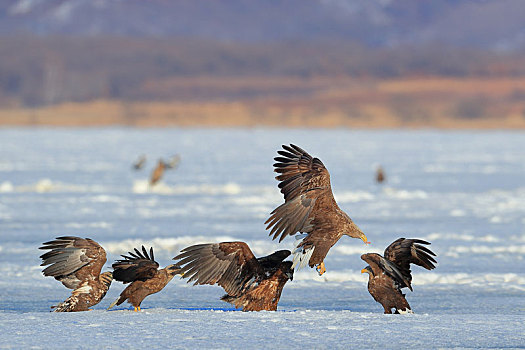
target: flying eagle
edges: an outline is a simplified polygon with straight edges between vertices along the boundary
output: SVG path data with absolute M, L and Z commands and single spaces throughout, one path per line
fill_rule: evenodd
M 166 168 L 169 169 L 175 169 L 179 166 L 181 159 L 180 155 L 179 154 L 175 154 L 167 163 L 165 163 Z
M 370 265 L 360 271 L 369 274 L 368 289 L 375 300 L 383 306 L 385 314 L 391 314 L 394 307 L 396 313 L 412 313 L 411 308 L 400 289 L 407 287 L 412 291 L 411 283 L 412 279 L 410 267 L 411 263 L 421 266 L 428 270 L 434 269 L 436 261 L 432 256 L 436 256 L 431 250 L 421 245 L 422 244 L 429 245 L 430 243 L 423 240 L 399 238 L 391 244 L 385 249 L 384 256 L 374 253 L 363 254 L 361 258 Z
M 193 245 L 182 250 L 180 254 L 174 258 L 181 267 L 183 278 L 188 278 L 188 283 L 194 281 L 194 285 L 208 284 L 212 285 L 217 284 L 227 292 L 221 299 L 232 304 L 237 308 L 242 308 L 243 311 L 259 311 L 264 310 L 275 311 L 284 286 L 288 280 L 293 280 L 293 270 L 291 261 L 283 261 L 292 253 L 287 250 L 281 250 L 264 257 L 256 258 L 246 243 L 242 242 L 225 242 L 221 243 Z
M 150 186 L 152 186 L 156 184 L 162 177 L 165 171 L 166 167 L 166 163 L 161 159 L 159 159 L 156 167 L 153 171 L 150 178 Z
M 149 256 L 146 247 L 142 246 L 142 252 L 135 248 L 134 252 L 128 252 L 129 256 L 121 255 L 124 259 L 118 260 L 112 265 L 113 269 L 113 276 L 115 280 L 123 282 L 124 284 L 132 282 L 108 308 L 108 310 L 116 305 L 120 305 L 126 300 L 134 307 L 134 311 L 140 311 L 141 302 L 149 295 L 159 292 L 172 280 L 174 276 L 181 273 L 179 266 L 172 264 L 163 269 L 158 269 L 159 265 L 154 259 L 153 248 L 150 248 Z
M 267 230 L 271 228 L 269 235 L 275 239 L 280 236 L 279 243 L 288 235 L 293 235 L 298 232 L 307 233 L 299 238 L 294 250 L 293 267 L 301 268 L 307 264 L 311 267 L 315 266 L 320 276 L 325 272 L 324 260 L 331 247 L 344 235 L 362 239 L 365 243 L 369 243 L 366 236 L 344 211 L 339 208 L 334 198 L 331 187 L 329 173 L 320 159 L 314 158 L 301 148 L 292 144 L 289 146 L 283 145 L 283 150 L 276 152 L 281 156 L 275 157 L 274 171 L 281 174 L 275 177 L 280 182 L 278 186 L 284 196 L 284 203 L 272 211 L 270 216 L 266 222 Z
M 90 307 L 99 303 L 107 293 L 112 281 L 112 273 L 108 272 L 100 273 L 106 261 L 106 252 L 98 243 L 88 238 L 84 239 L 79 237 L 63 236 L 65 237 L 58 237 L 52 241 L 46 242 L 38 249 L 51 250 L 39 256 L 43 261 L 41 266 L 49 265 L 43 271 L 44 276 L 51 276 L 62 283 L 66 287 L 73 290 L 72 295 L 64 301 L 60 303 L 56 306 L 52 306 L 55 312 L 67 312 L 88 311 Z
M 143 168 L 147 160 L 146 155 L 141 155 L 133 164 L 133 166 L 132 166 L 134 170 L 139 170 Z

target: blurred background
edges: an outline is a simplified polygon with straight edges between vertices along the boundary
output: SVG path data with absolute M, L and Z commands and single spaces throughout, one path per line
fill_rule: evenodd
M 261 1 L 233 0 L 0 0 L 0 125 L 45 125 L 214 126 L 368 127 L 525 128 L 525 2 L 518 0 L 467 1 L 463 0 L 420 1 L 360 0 L 283 0 Z

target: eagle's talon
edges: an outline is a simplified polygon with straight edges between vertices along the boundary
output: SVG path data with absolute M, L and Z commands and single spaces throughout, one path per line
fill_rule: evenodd
M 322 263 L 316 266 L 316 269 L 320 277 L 321 276 L 326 272 L 326 269 L 323 261 Z

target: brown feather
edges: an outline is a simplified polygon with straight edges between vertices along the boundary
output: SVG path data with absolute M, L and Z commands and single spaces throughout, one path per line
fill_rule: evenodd
M 283 287 L 286 282 L 293 274 L 291 267 L 292 262 L 281 262 L 290 255 L 290 251 L 286 250 L 278 251 L 268 256 L 256 259 L 247 244 L 243 242 L 223 242 L 211 244 L 201 244 L 188 247 L 182 250 L 180 254 L 174 258 L 181 267 L 184 277 L 195 284 L 216 284 L 222 287 L 227 293 L 222 299 L 233 304 L 244 311 L 275 310 Z
M 46 250 L 50 250 L 39 257 L 43 260 L 41 266 L 47 266 L 43 271 L 44 276 L 52 276 L 68 288 L 73 289 L 72 294 L 69 298 L 55 307 L 55 312 L 63 312 L 86 311 L 92 306 L 99 303 L 105 295 L 112 281 L 112 276 L 110 272 L 100 273 L 106 261 L 106 254 L 104 249 L 96 242 L 88 238 L 83 238 L 71 236 L 57 237 L 54 241 L 45 242 L 39 249 Z
M 135 307 L 139 307 L 144 299 L 148 296 L 160 291 L 173 279 L 176 274 L 180 274 L 180 270 L 178 265 L 170 265 L 162 269 L 158 269 L 159 265 L 154 259 L 154 254 L 152 246 L 148 251 L 143 245 L 140 250 L 134 247 L 134 252 L 128 252 L 128 256 L 122 254 L 123 259 L 117 260 L 112 266 L 114 270 L 113 273 L 115 279 L 124 283 L 132 283 L 124 289 L 115 303 L 110 306 L 122 304 L 126 300 Z
M 322 263 L 330 248 L 340 239 L 343 234 L 362 239 L 366 241 L 364 234 L 352 221 L 349 216 L 338 207 L 332 192 L 329 173 L 320 159 L 314 158 L 301 148 L 295 145 L 282 145 L 283 150 L 276 151 L 280 155 L 275 158 L 274 171 L 279 174 L 276 178 L 279 182 L 278 186 L 283 194 L 285 202 L 271 212 L 270 216 L 265 223 L 273 240 L 279 237 L 279 243 L 287 236 L 295 234 L 299 232 L 307 234 L 300 247 L 314 247 L 314 252 L 310 258 L 309 263 L 311 267 Z
M 370 265 L 362 271 L 369 273 L 368 289 L 373 298 L 384 307 L 385 313 L 391 313 L 391 308 L 397 311 L 411 311 L 410 307 L 401 289 L 406 287 L 412 290 L 411 282 L 412 278 L 410 268 L 410 264 L 415 264 L 423 267 L 429 270 L 434 269 L 436 260 L 432 257 L 436 255 L 429 249 L 420 244 L 431 244 L 423 240 L 399 238 L 386 248 L 383 256 L 373 253 L 363 254 L 360 258 Z

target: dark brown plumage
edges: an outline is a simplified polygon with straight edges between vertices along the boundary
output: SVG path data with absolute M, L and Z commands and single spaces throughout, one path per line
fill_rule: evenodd
M 156 184 L 162 177 L 166 168 L 166 163 L 161 159 L 159 159 L 159 160 L 156 167 L 153 171 L 150 178 L 150 185 L 152 186 Z
M 283 145 L 283 150 L 278 151 L 279 156 L 275 158 L 274 171 L 281 174 L 275 178 L 280 182 L 278 186 L 284 196 L 284 203 L 272 211 L 271 215 L 265 223 L 268 224 L 267 229 L 271 229 L 270 234 L 275 239 L 280 236 L 279 241 L 283 240 L 286 236 L 296 234 L 297 232 L 306 233 L 305 237 L 297 245 L 294 251 L 294 269 L 298 264 L 300 268 L 307 264 L 311 267 L 316 266 L 320 276 L 325 272 L 324 259 L 332 246 L 344 235 L 362 239 L 365 243 L 369 243 L 366 236 L 344 211 L 339 208 L 334 198 L 330 183 L 330 175 L 321 160 L 314 158 L 301 148 L 292 144 L 289 146 Z
M 381 166 L 378 166 L 377 170 L 376 168 L 376 181 L 379 185 L 380 184 L 386 181 L 386 176 L 384 171 L 382 167 Z
M 370 265 L 360 271 L 369 274 L 368 289 L 373 298 L 384 307 L 384 314 L 391 314 L 394 308 L 396 313 L 411 313 L 412 311 L 401 289 L 407 287 L 412 291 L 411 283 L 412 279 L 410 267 L 411 263 L 421 266 L 428 270 L 434 269 L 436 260 L 432 257 L 436 255 L 429 249 L 420 244 L 428 245 L 431 243 L 417 239 L 410 239 L 400 238 L 385 248 L 384 257 L 375 253 L 362 254 L 361 258 Z
M 266 257 L 256 258 L 246 243 L 242 242 L 224 242 L 211 244 L 201 244 L 188 247 L 182 250 L 180 254 L 174 258 L 181 267 L 183 278 L 188 278 L 188 282 L 194 281 L 194 285 L 201 284 L 218 284 L 227 292 L 221 299 L 232 304 L 237 308 L 242 308 L 243 311 L 259 311 L 263 310 L 276 311 L 283 288 L 287 281 L 293 279 L 292 261 L 284 261 L 291 253 L 287 250 L 280 250 Z
M 88 238 L 84 239 L 79 237 L 63 236 L 65 237 L 58 237 L 52 241 L 46 242 L 38 249 L 51 250 L 39 256 L 43 261 L 41 266 L 49 265 L 43 271 L 44 276 L 52 276 L 68 288 L 73 290 L 72 295 L 64 301 L 53 307 L 55 312 L 65 312 L 88 311 L 90 307 L 97 304 L 102 300 L 109 288 L 112 281 L 112 276 L 111 272 L 100 273 L 106 261 L 106 254 L 104 249 L 96 242 Z
M 140 311 L 141 302 L 149 295 L 159 292 L 172 280 L 175 275 L 180 274 L 180 268 L 176 265 L 170 265 L 163 269 L 158 269 L 159 265 L 154 259 L 153 248 L 150 248 L 150 254 L 142 245 L 142 252 L 135 248 L 134 252 L 127 252 L 131 256 L 120 255 L 125 259 L 117 260 L 112 266 L 114 270 L 113 275 L 115 280 L 125 283 L 131 283 L 108 308 L 108 310 L 116 305 L 120 305 L 126 300 L 134 307 L 134 311 Z

